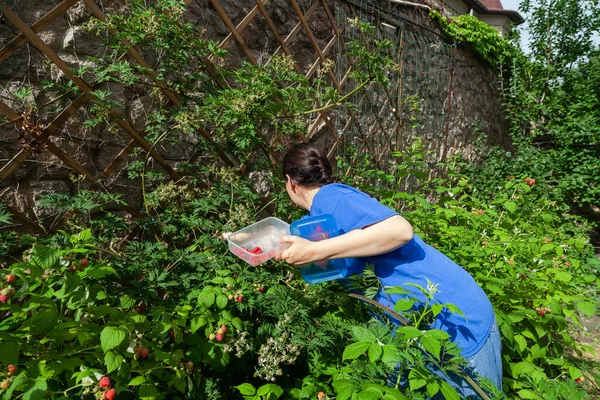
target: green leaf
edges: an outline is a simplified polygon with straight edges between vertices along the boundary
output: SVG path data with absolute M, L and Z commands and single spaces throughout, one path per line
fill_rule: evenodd
M 374 344 L 371 344 L 368 350 L 368 356 L 371 363 L 373 363 L 377 361 L 381 356 L 383 352 L 383 349 L 381 345 L 377 343 L 372 343 Z
M 136 303 L 136 299 L 132 297 L 127 294 L 124 294 L 120 299 L 120 307 L 123 309 L 128 309 L 132 308 L 135 304 Z
M 202 306 L 206 308 L 210 308 L 215 302 L 215 296 L 214 292 L 211 291 L 213 290 L 203 290 L 198 297 L 198 301 Z
M 595 313 L 596 311 L 596 307 L 593 303 L 589 302 L 578 302 L 576 306 L 579 311 L 588 317 L 592 317 Z
M 460 400 L 460 396 L 459 395 L 456 391 L 448 382 L 442 380 L 440 389 L 441 393 L 445 400 Z
M 122 356 L 118 353 L 111 351 L 109 351 L 105 353 L 105 364 L 107 368 L 107 373 L 110 373 L 118 369 L 123 361 L 124 361 L 124 357 Z
M 357 399 L 362 400 L 378 400 L 382 398 L 383 396 L 383 392 L 379 389 L 375 388 L 371 387 L 373 388 L 368 388 L 357 393 Z
M 268 394 L 272 394 L 276 396 L 276 398 L 278 398 L 283 394 L 283 390 L 280 386 L 273 384 L 266 384 L 262 386 L 257 390 L 257 395 L 262 396 L 264 396 Z M 269 400 L 273 397 L 269 396 Z
M 0 342 L 0 363 L 3 363 L 5 365 L 14 364 L 18 364 L 19 355 L 19 351 L 20 347 L 18 342 L 8 341 L 9 340 L 4 340 Z
M 571 281 L 572 279 L 572 275 L 568 272 L 567 271 L 555 270 L 555 276 L 556 280 L 567 283 Z
M 152 400 L 156 399 L 157 396 L 158 398 L 158 393 L 154 385 L 154 384 L 149 383 L 145 383 L 140 386 L 139 391 L 139 398 L 142 399 Z
M 246 396 L 250 396 L 256 394 L 256 390 L 252 384 L 248 383 L 244 383 L 242 384 L 235 387 L 235 388 L 239 390 L 242 395 Z
M 425 334 L 421 339 L 421 343 L 422 343 L 424 349 L 438 360 L 440 355 L 441 349 L 441 344 L 439 340 L 433 337 L 429 336 Z
M 55 307 L 50 309 L 39 311 L 29 320 L 30 328 L 31 333 L 35 335 L 40 334 L 46 334 L 50 332 L 58 323 L 58 312 Z
M 333 381 L 333 386 L 336 391 L 338 395 L 336 398 L 338 400 L 342 400 L 349 399 L 355 392 L 355 387 L 351 381 L 346 379 L 339 379 Z
M 538 396 L 533 392 L 529 390 L 524 389 L 519 391 L 518 392 L 518 398 L 521 399 L 538 399 Z
M 59 251 L 43 245 L 36 245 L 31 252 L 31 257 L 35 264 L 44 269 L 49 269 L 55 266 L 58 262 L 60 258 L 60 254 Z
M 208 323 L 207 318 L 204 316 L 197 316 L 193 318 L 192 317 L 190 329 L 192 333 L 194 333 L 200 328 Z
M 72 234 L 71 241 L 72 243 L 83 242 L 87 242 L 92 238 L 92 234 L 91 229 L 86 229 L 77 234 L 73 235 Z
M 519 351 L 524 351 L 527 347 L 527 343 L 525 338 L 521 335 L 515 335 L 514 339 L 517 344 L 519 348 Z
M 221 309 L 225 308 L 228 302 L 228 298 L 226 295 L 222 294 L 216 297 L 216 305 Z
M 526 316 L 526 314 L 522 311 L 512 311 L 507 314 L 507 315 L 513 323 L 517 323 L 523 320 Z
M 23 400 L 41 400 L 46 398 L 46 392 L 48 389 L 46 379 L 42 377 L 38 377 L 35 382 L 33 386 L 28 389 L 23 395 Z
M 398 327 L 397 332 L 403 335 L 402 339 L 407 340 L 423 336 L 423 332 L 420 331 L 420 330 L 413 326 L 403 326 L 399 328 Z
M 81 278 L 79 275 L 73 274 L 67 274 L 63 288 L 64 293 L 67 294 L 71 293 L 73 291 L 78 288 L 81 283 Z
M 409 373 L 409 385 L 411 390 L 414 391 L 420 388 L 425 386 L 427 382 L 427 376 L 423 372 L 418 369 L 412 369 Z
M 569 366 L 568 368 L 571 379 L 574 380 L 580 378 L 582 375 L 582 373 L 580 369 L 573 366 Z
M 105 266 L 93 268 L 88 268 L 84 271 L 86 276 L 98 279 L 102 279 L 106 277 L 106 276 L 115 275 L 119 276 L 114 268 L 106 266 Z
M 396 347 L 392 345 L 387 345 L 383 346 L 383 351 L 382 362 L 389 364 L 395 365 L 398 361 L 400 357 L 400 352 L 397 347 Z
M 346 347 L 343 353 L 343 360 L 350 359 L 356 359 L 367 351 L 371 343 L 365 342 L 358 342 L 350 345 Z
M 438 381 L 432 380 L 434 381 L 429 381 L 426 386 L 428 396 L 431 397 L 432 397 L 439 392 L 440 388 L 440 385 Z
M 416 299 L 412 298 L 402 298 L 398 300 L 394 306 L 394 310 L 399 312 L 406 311 L 412 309 L 416 301 Z
M 14 391 L 21 387 L 21 385 L 27 381 L 28 379 L 28 375 L 26 371 L 23 371 L 17 375 L 10 386 L 6 391 L 4 394 L 4 400 L 10 400 L 14 397 L 12 395 Z
M 352 329 L 353 334 L 356 340 L 360 342 L 365 342 L 374 343 L 376 340 L 376 336 L 366 328 L 357 326 L 353 326 Z
M 144 376 L 135 376 L 137 377 L 132 378 L 128 384 L 127 386 L 138 386 L 145 382 L 146 382 L 146 380 Z
M 515 212 L 517 209 L 517 205 L 515 202 L 508 200 L 504 202 L 504 206 L 511 214 Z
M 126 333 L 118 327 L 108 326 L 102 330 L 100 337 L 101 343 L 102 348 L 105 353 L 110 350 L 117 347 L 124 341 L 126 337 Z

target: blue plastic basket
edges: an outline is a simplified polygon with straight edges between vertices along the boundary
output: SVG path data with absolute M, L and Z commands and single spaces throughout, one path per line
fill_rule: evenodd
M 328 214 L 318 216 L 305 217 L 292 223 L 290 229 L 291 234 L 297 236 L 313 241 L 318 241 L 338 236 L 338 230 L 334 217 Z M 344 259 L 334 259 L 332 260 L 326 260 L 317 262 L 304 267 L 300 268 L 303 279 L 310 284 L 333 280 L 346 277 L 347 271 Z

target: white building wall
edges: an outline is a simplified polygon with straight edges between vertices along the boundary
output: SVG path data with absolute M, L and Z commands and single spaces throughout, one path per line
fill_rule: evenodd
M 501 15 L 482 15 L 475 13 L 475 15 L 480 21 L 484 22 L 489 25 L 496 29 L 504 38 L 510 33 L 512 23 L 511 19 L 507 16 Z
M 462 0 L 446 0 L 444 3 L 444 7 L 449 14 L 454 17 L 460 15 L 468 14 L 470 10 L 469 6 Z

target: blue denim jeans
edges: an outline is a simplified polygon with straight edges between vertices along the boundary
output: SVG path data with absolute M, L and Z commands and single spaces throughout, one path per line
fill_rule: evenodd
M 496 387 L 500 391 L 502 391 L 502 375 L 501 338 L 496 321 L 494 321 L 490 334 L 483 346 L 477 353 L 472 356 L 465 358 L 466 364 L 465 371 L 478 382 L 476 375 L 490 380 Z M 431 371 L 446 380 L 459 394 L 463 399 L 480 399 L 481 397 L 462 376 L 454 374 L 444 375 L 439 371 Z M 444 399 L 440 392 L 433 399 Z

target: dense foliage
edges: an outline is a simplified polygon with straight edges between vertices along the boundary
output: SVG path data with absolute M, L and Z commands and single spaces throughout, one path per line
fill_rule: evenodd
M 429 317 L 448 305 L 435 303 L 436 282 L 421 290 L 432 301 L 417 313 L 410 311 L 414 299 L 399 303 L 397 309 L 412 325 L 397 328 L 387 323 L 384 310 L 370 303 L 369 294 L 380 284 L 370 270 L 348 282 L 365 294 L 350 296 L 339 281 L 307 286 L 296 269 L 271 260 L 257 269 L 231 254 L 220 233 L 240 229 L 271 213 L 289 223 L 301 215 L 290 203 L 277 170 L 270 175 L 271 201 L 266 205 L 250 181 L 233 169 L 203 164 L 180 166 L 185 179 L 171 183 L 147 169 L 146 154 L 138 153 L 131 164 L 130 177 L 152 182 L 145 190 L 144 205 L 148 219 L 132 222 L 106 209 L 123 198 L 85 190 L 74 196 L 50 195 L 39 204 L 71 215 L 59 233 L 43 238 L 2 232 L 0 247 L 0 393 L 4 398 L 165 399 L 423 399 L 439 394 L 450 400 L 459 398 L 451 387 L 428 369 L 436 364 L 445 372 L 462 370 L 462 360 L 445 332 L 426 329 Z M 504 394 L 495 393 L 485 381 L 479 384 L 498 398 L 585 399 L 597 389 L 598 371 L 583 361 L 581 355 L 591 350 L 576 341 L 582 318 L 596 314 L 600 263 L 588 238 L 592 223 L 573 214 L 572 205 L 592 207 L 598 196 L 598 95 L 599 61 L 591 47 L 582 45 L 578 56 L 554 54 L 562 62 L 543 63 L 541 59 L 511 52 L 513 79 L 505 94 L 515 140 L 515 152 L 492 149 L 484 164 L 471 165 L 454 158 L 438 166 L 447 175 L 428 182 L 429 158 L 418 139 L 407 152 L 393 153 L 397 167 L 391 174 L 372 169 L 367 159 L 355 164 L 353 177 L 347 179 L 403 213 L 419 235 L 470 271 L 493 301 L 503 338 Z M 265 126 L 283 135 L 302 128 L 305 117 L 322 108 L 351 104 L 326 84 L 327 65 L 311 83 L 295 72 L 289 59 L 282 57 L 265 66 L 243 65 L 229 70 L 199 59 L 222 60 L 227 56 L 195 26 L 179 22 L 184 9 L 179 2 L 163 0 L 152 6 L 136 1 L 128 12 L 87 26 L 100 32 L 114 28 L 118 34 L 105 58 L 95 60 L 95 67 L 77 71 L 99 87 L 108 82 L 128 85 L 150 85 L 149 71 L 124 61 L 123 39 L 158 57 L 156 72 L 182 102 L 177 105 L 157 88 L 151 89 L 158 106 L 149 118 L 148 137 L 154 145 L 209 127 L 215 133 L 214 142 L 201 141 L 198 149 L 208 153 L 222 149 L 246 159 L 253 148 L 264 144 Z M 379 41 L 371 53 L 358 41 L 347 46 L 356 63 L 352 75 L 358 91 L 371 81 L 386 84 L 386 71 L 395 66 L 384 56 L 390 42 Z M 506 43 L 466 16 L 447 29 L 485 53 L 494 62 L 506 61 Z M 122 107 L 107 90 L 97 90 L 89 126 L 114 123 L 108 107 Z M 69 93 L 74 89 L 66 84 L 47 83 L 47 90 Z M 369 35 L 373 27 L 360 21 L 351 21 L 351 27 Z M 582 19 L 597 27 L 593 8 Z M 347 171 L 349 159 L 339 158 L 340 170 Z M 410 179 L 411 193 L 399 190 Z M 11 217 L 0 209 L 0 224 Z M 484 36 L 469 34 L 482 29 Z

